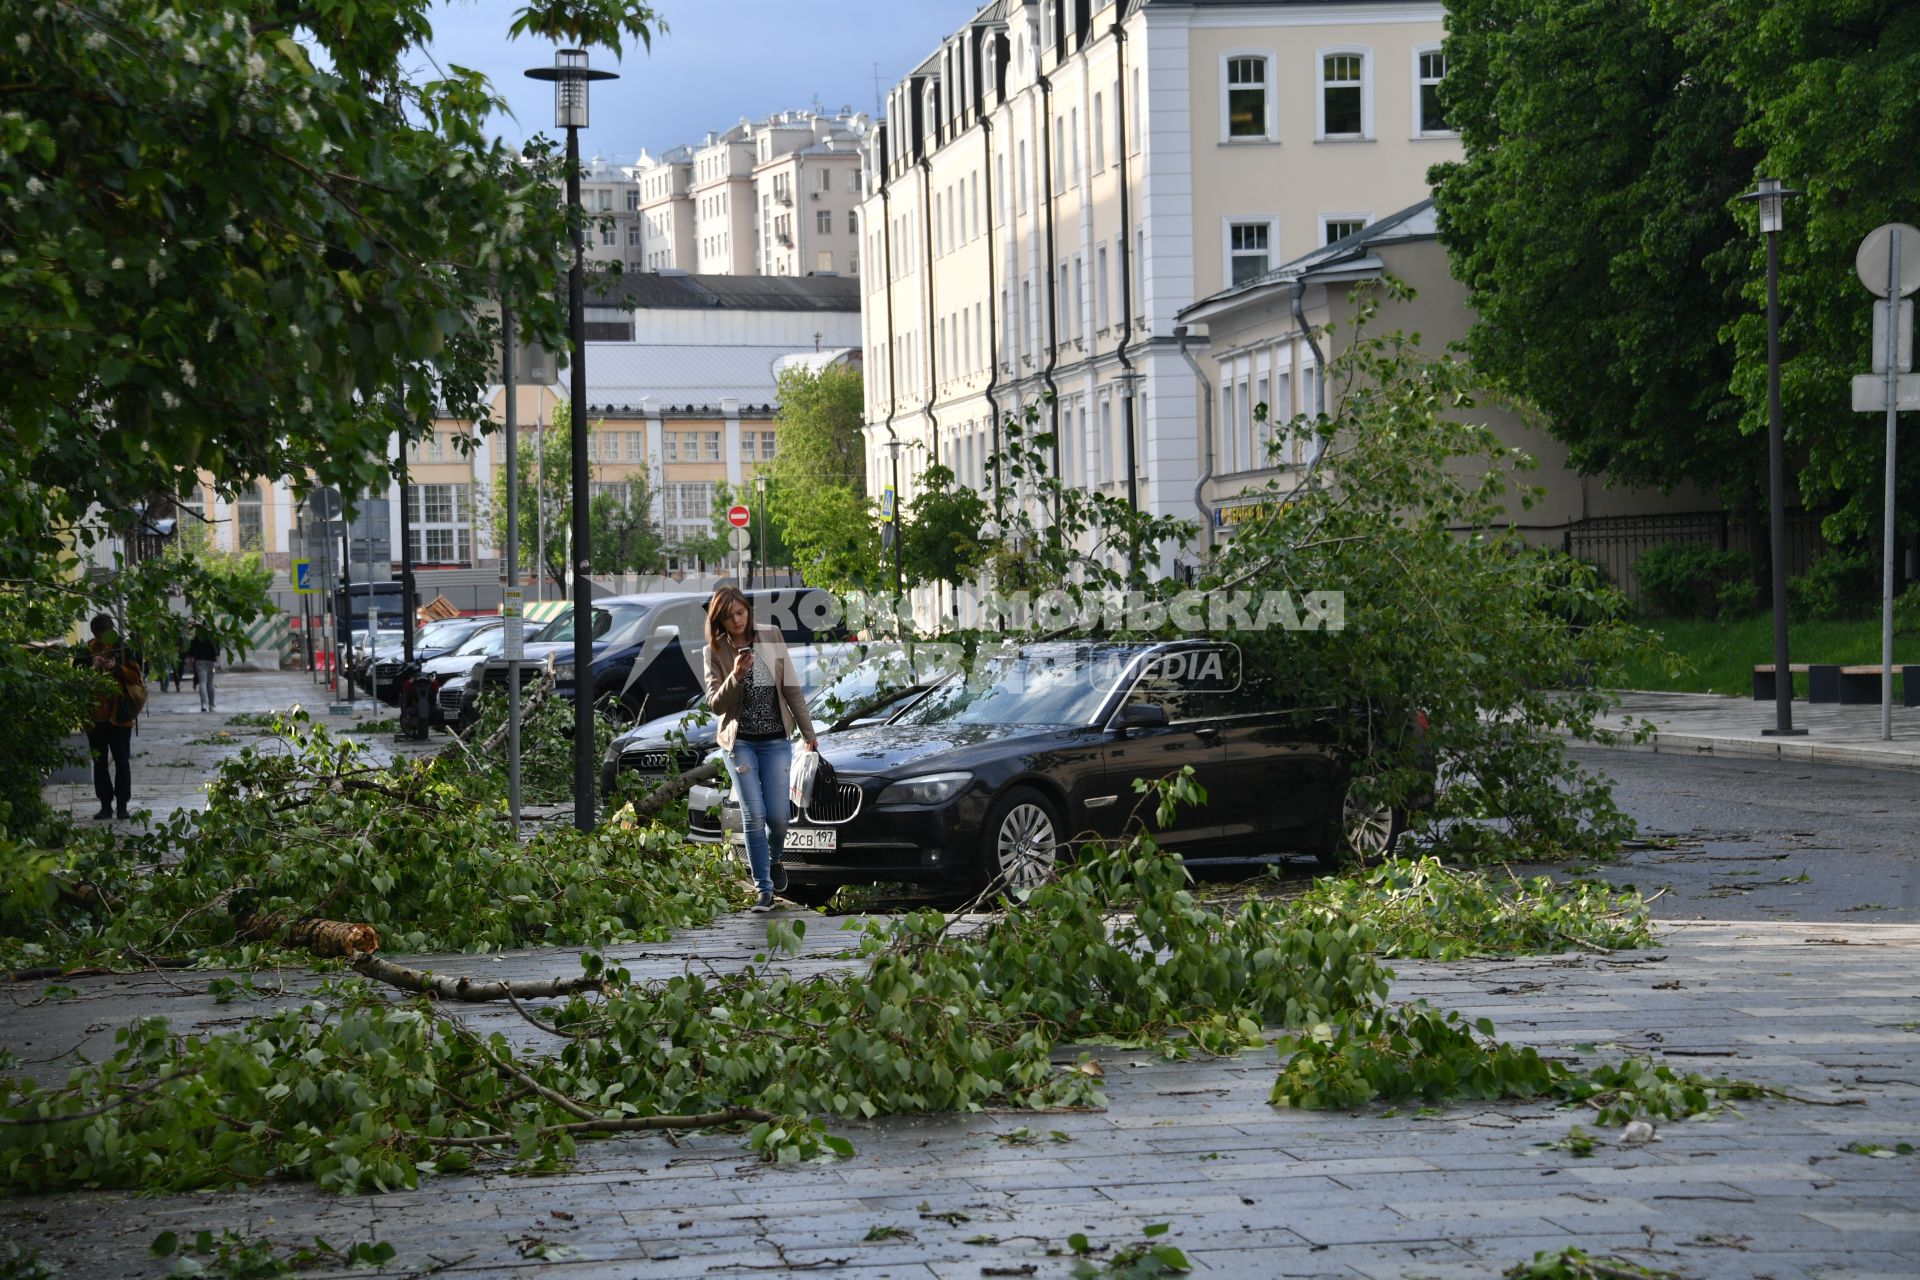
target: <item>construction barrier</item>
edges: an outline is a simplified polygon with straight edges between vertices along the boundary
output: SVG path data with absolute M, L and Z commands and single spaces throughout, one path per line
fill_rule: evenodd
M 256 621 L 247 628 L 246 648 L 238 654 L 229 655 L 228 667 L 237 670 L 279 670 L 291 660 L 293 645 L 289 618 L 283 613 L 274 613 Z

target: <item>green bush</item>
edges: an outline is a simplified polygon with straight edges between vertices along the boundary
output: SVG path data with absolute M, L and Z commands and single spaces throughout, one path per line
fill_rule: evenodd
M 1881 598 L 1882 586 L 1875 558 L 1869 550 L 1829 550 L 1815 557 L 1807 572 L 1789 579 L 1788 594 L 1790 614 L 1797 619 L 1843 620 L 1868 616 Z
M 1744 551 L 1720 550 L 1697 543 L 1666 543 L 1650 548 L 1636 560 L 1633 571 L 1639 587 L 1641 608 L 1647 615 L 1663 618 L 1700 618 L 1726 614 L 1727 605 L 1751 612 L 1749 600 L 1757 602 L 1757 590 L 1741 592 L 1739 583 L 1751 588 L 1755 569 L 1753 558 Z M 1735 588 L 1731 602 L 1721 594 L 1727 586 Z
M 1920 581 L 1909 585 L 1903 593 L 1894 599 L 1894 624 L 1897 635 L 1920 635 Z

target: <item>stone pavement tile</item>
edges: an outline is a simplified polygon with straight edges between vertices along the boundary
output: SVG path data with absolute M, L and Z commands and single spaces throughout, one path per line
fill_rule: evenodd
M 1391 1246 L 1364 1245 L 1281 1248 L 1206 1248 L 1186 1250 L 1198 1274 L 1223 1277 L 1343 1277 L 1383 1277 L 1449 1275 L 1448 1268 L 1472 1267 L 1471 1255 L 1448 1242 L 1438 1239 Z M 1452 1272 L 1484 1277 L 1484 1270 Z
M 1829 1210 L 1823 1209 L 1805 1211 L 1805 1216 L 1815 1221 L 1855 1235 L 1866 1233 L 1903 1233 L 1911 1243 L 1920 1247 L 1920 1211 L 1910 1203 L 1906 1208 Z
M 1436 1166 L 1426 1160 L 1412 1157 L 1363 1157 L 1323 1159 L 1298 1158 L 1283 1162 L 1267 1160 L 1253 1163 L 1220 1161 L 1218 1167 L 1206 1169 L 1204 1177 L 1217 1180 L 1275 1180 L 1295 1178 L 1328 1178 L 1342 1181 L 1363 1175 L 1409 1172 L 1436 1172 Z

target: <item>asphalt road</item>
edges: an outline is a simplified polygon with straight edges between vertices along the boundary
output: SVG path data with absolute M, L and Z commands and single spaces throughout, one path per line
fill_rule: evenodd
M 1599 749 L 1579 749 L 1574 758 L 1614 780 L 1616 802 L 1639 822 L 1645 840 L 1595 871 L 1618 884 L 1633 884 L 1649 895 L 1666 888 L 1652 910 L 1665 919 L 1834 921 L 1920 923 L 1920 773 Z

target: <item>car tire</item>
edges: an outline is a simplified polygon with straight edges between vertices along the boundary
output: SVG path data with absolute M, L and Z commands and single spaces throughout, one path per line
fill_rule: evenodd
M 1406 825 L 1405 812 L 1390 805 L 1363 803 L 1356 798 L 1354 780 L 1349 780 L 1343 789 L 1340 809 L 1316 857 L 1323 870 L 1334 872 L 1358 866 L 1374 865 L 1390 857 Z
M 1018 787 L 1001 794 L 990 807 L 983 827 L 981 864 L 990 888 L 1011 893 L 1032 889 L 1052 877 L 1063 847 L 1060 819 L 1055 804 L 1032 788 Z

